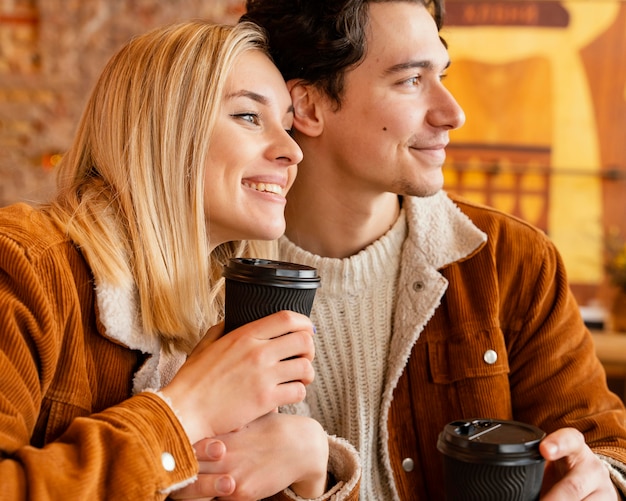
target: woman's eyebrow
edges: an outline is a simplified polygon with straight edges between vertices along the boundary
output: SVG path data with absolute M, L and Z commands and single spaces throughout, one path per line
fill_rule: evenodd
M 269 104 L 269 99 L 265 96 L 252 91 L 250 91 L 243 89 L 226 95 L 226 99 L 231 99 L 239 97 L 247 98 L 266 106 L 270 105 Z M 293 104 L 290 104 L 285 112 L 293 114 L 294 110 Z
M 252 91 L 247 90 L 243 89 L 232 93 L 227 94 L 226 98 L 229 99 L 240 97 L 244 97 L 252 100 L 264 105 L 268 105 L 269 101 L 267 97 Z

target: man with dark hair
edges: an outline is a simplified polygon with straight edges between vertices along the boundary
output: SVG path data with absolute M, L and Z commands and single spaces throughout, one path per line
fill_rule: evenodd
M 271 54 L 290 87 L 295 113 L 294 136 L 305 154 L 295 183 L 288 196 L 286 234 L 279 242 L 281 259 L 317 266 L 323 280 L 311 314 L 316 328 L 316 379 L 307 390 L 306 404 L 290 410 L 317 418 L 331 436 L 344 437 L 358 449 L 362 468 L 360 500 L 443 500 L 444 478 L 436 438 L 448 422 L 474 418 L 513 419 L 538 426 L 548 434 L 539 448 L 546 462 L 541 500 L 617 500 L 626 489 L 623 473 L 626 460 L 626 412 L 622 402 L 607 389 L 605 374 L 570 291 L 561 257 L 549 239 L 531 225 L 495 210 L 444 193 L 442 168 L 450 131 L 463 125 L 464 113 L 442 82 L 449 65 L 446 47 L 439 35 L 444 5 L 438 0 L 248 0 L 245 18 L 261 25 L 268 32 Z M 335 499 L 350 499 L 342 486 Z M 235 446 L 226 439 L 227 457 Z

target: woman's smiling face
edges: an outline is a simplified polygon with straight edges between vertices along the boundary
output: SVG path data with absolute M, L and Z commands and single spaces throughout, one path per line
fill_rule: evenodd
M 293 124 L 293 112 L 291 100 L 282 76 L 268 57 L 262 51 L 250 50 L 241 55 L 235 64 L 228 79 L 208 154 L 205 181 L 205 207 L 211 248 L 231 240 L 256 239 L 273 239 L 279 237 L 285 230 L 284 209 L 286 202 L 285 195 L 292 184 L 303 153 L 289 134 Z

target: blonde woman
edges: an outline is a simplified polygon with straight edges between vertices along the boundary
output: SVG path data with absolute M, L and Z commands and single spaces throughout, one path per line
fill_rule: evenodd
M 222 265 L 230 256 L 250 253 L 248 239 L 275 239 L 283 233 L 285 194 L 293 182 L 302 153 L 289 134 L 294 116 L 284 81 L 268 57 L 263 37 L 251 23 L 231 28 L 192 21 L 152 31 L 129 42 L 108 63 L 89 100 L 74 142 L 60 165 L 58 194 L 48 205 L 36 208 L 21 204 L 0 209 L 0 498 L 37 500 L 160 499 L 194 484 L 201 474 L 192 443 L 210 446 L 206 439 L 244 427 L 281 405 L 301 401 L 313 376 L 313 328 L 307 317 L 283 311 L 222 336 Z M 276 414 L 271 420 L 274 432 L 282 438 L 307 436 L 307 456 L 290 457 L 289 439 L 275 461 L 285 460 L 282 482 L 264 486 L 263 496 L 290 486 L 299 496 L 321 495 L 326 485 L 327 439 L 318 423 Z M 218 479 L 227 494 L 236 490 L 235 479 L 226 475 Z

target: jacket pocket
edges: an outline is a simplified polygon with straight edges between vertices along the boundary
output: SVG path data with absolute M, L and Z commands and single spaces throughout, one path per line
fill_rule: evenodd
M 503 335 L 500 329 L 496 328 L 485 329 L 457 331 L 440 336 L 432 336 L 436 339 L 427 340 L 427 347 L 431 378 L 434 383 L 447 384 L 470 378 L 490 377 L 508 374 L 509 368 L 506 346 Z

